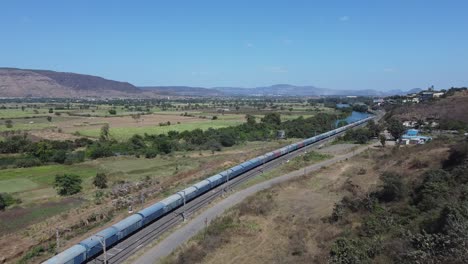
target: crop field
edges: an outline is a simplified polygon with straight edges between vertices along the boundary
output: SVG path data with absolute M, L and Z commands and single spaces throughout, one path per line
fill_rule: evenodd
M 43 116 L 47 115 L 48 111 L 45 109 L 40 109 L 36 111 L 38 112 L 34 112 L 34 109 L 29 108 L 24 110 L 18 109 L 1 109 L 0 112 L 0 118 L 4 119 L 19 118 L 30 117 L 39 116 Z
M 82 164 L 77 165 L 49 165 L 27 168 L 4 169 L 0 171 L 0 192 L 26 192 L 42 188 L 46 188 L 52 186 L 56 175 L 59 174 L 70 173 L 79 175 L 85 179 L 95 175 L 97 171 L 96 168 Z M 16 190 L 11 190 L 9 186 L 11 186 L 14 185 Z
M 115 128 L 111 126 L 110 133 L 112 138 L 119 140 L 125 140 L 129 138 L 135 134 L 143 135 L 144 133 L 151 134 L 165 134 L 171 131 L 176 131 L 181 132 L 187 130 L 201 129 L 204 130 L 211 128 L 221 128 L 225 127 L 238 125 L 244 122 L 243 121 L 237 120 L 207 120 L 201 119 L 200 121 L 181 124 L 176 124 L 168 126 L 155 126 L 133 127 L 119 127 Z M 78 130 L 79 135 L 96 138 L 99 137 L 100 132 L 100 128 L 96 128 L 92 129 L 88 129 Z

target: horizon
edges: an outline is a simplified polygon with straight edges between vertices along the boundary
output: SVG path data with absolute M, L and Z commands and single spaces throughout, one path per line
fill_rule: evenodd
M 0 56 L 5 67 L 59 71 L 93 75 L 107 79 L 128 82 L 136 86 L 184 86 L 210 88 L 221 87 L 265 87 L 277 84 L 286 84 L 338 90 L 361 90 L 370 89 L 379 91 L 421 89 L 434 85 L 437 90 L 466 85 L 468 73 L 464 63 L 468 58 L 466 26 L 468 19 L 463 12 L 468 6 L 465 1 L 452 1 L 448 4 L 440 2 L 412 1 L 375 2 L 371 1 L 320 3 L 249 2 L 221 3 L 214 1 L 202 1 L 184 4 L 143 2 L 138 4 L 83 1 L 75 3 L 56 1 L 25 1 L 29 3 L 8 2 L 4 4 L 5 12 L 0 21 L 4 26 L 1 31 L 8 41 L 3 41 Z

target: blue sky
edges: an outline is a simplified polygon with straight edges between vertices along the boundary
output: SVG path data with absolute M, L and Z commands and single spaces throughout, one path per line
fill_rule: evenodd
M 184 85 L 210 87 L 221 86 L 236 86 L 249 87 L 285 83 L 339 89 L 408 89 L 433 85 L 437 88 L 468 85 L 468 1 L 413 1 L 409 0 L 399 1 L 271 1 L 205 1 L 201 0 L 187 1 L 43 1 L 3 1 L 0 5 L 0 66 L 56 70 L 90 74 L 140 85 Z

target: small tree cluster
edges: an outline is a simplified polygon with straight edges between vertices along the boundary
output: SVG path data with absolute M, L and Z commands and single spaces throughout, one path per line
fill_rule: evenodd
M 57 190 L 57 193 L 62 196 L 72 195 L 80 192 L 82 188 L 81 183 L 82 183 L 82 179 L 78 175 L 72 174 L 62 174 L 60 175 L 56 175 L 55 180 L 54 186 Z

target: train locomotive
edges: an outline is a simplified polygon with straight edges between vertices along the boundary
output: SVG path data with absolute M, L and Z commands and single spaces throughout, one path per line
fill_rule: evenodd
M 362 124 L 375 117 L 368 117 L 347 125 L 284 147 L 254 158 L 210 177 L 180 191 L 146 208 L 95 234 L 49 259 L 42 264 L 80 264 L 92 259 L 102 251 L 104 245 L 108 248 L 123 240 L 138 230 L 151 223 L 193 199 L 246 172 L 291 152 L 335 135 L 349 129 Z

